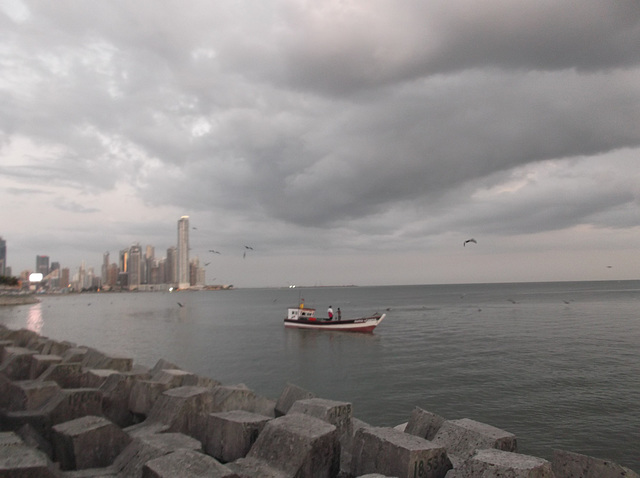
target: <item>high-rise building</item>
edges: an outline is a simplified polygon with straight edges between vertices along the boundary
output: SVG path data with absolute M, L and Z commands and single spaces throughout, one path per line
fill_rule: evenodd
M 142 273 L 142 252 L 140 244 L 135 244 L 130 247 L 129 251 L 128 266 L 128 284 L 129 290 L 134 290 L 138 289 L 141 283 Z
M 190 284 L 189 266 L 189 216 L 182 216 L 178 222 L 177 264 L 178 284 L 178 288 L 189 288 Z
M 49 256 L 42 255 L 38 255 L 37 257 L 36 255 L 36 272 L 39 273 L 43 274 L 43 278 L 47 276 L 49 272 Z
M 165 282 L 169 284 L 177 284 L 178 281 L 177 276 L 177 248 L 174 246 L 168 248 L 166 253 L 165 276 Z
M 103 262 L 101 271 L 102 283 L 107 285 L 108 281 L 109 265 L 110 254 L 108 251 L 103 253 Z
M 69 268 L 63 268 L 61 271 L 60 279 L 59 280 L 59 284 L 60 288 L 66 288 L 70 286 L 70 272 Z
M 6 242 L 0 235 L 0 276 L 4 276 L 9 274 L 6 273 L 7 264 L 6 263 Z

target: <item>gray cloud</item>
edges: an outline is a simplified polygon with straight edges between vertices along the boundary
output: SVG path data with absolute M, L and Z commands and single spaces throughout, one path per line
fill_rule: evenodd
M 3 43 L 0 49 L 0 175 L 8 193 L 32 189 L 67 198 L 50 206 L 67 214 L 64 218 L 96 216 L 97 223 L 113 230 L 113 240 L 172 242 L 174 233 L 152 233 L 141 223 L 162 224 L 155 212 L 187 213 L 204 219 L 202 226 L 229 246 L 252 234 L 271 251 L 326 247 L 335 250 L 391 250 L 473 230 L 490 234 L 521 235 L 581 226 L 633 230 L 638 227 L 638 168 L 634 163 L 640 143 L 640 49 L 640 4 L 633 0 L 610 3 L 587 0 L 578 5 L 551 0 L 542 2 L 407 2 L 375 1 L 364 4 L 333 1 L 313 5 L 287 0 L 264 3 L 195 1 L 187 8 L 179 2 L 123 1 L 97 3 L 21 1 L 0 13 Z M 116 224 L 140 234 L 118 234 Z M 611 163 L 622 168 L 608 176 Z M 16 224 L 27 227 L 24 213 Z

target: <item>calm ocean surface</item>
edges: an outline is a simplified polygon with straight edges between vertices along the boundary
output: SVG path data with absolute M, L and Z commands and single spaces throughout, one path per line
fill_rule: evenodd
M 520 452 L 546 458 L 557 448 L 609 459 L 640 472 L 640 281 L 604 282 L 581 282 L 282 289 L 255 289 L 203 292 L 95 294 L 44 297 L 38 305 L 0 308 L 0 323 L 12 328 L 28 328 L 49 337 L 132 357 L 136 363 L 151 366 L 162 357 L 182 367 L 228 384 L 243 383 L 260 394 L 276 400 L 288 381 L 303 387 L 321 397 L 352 402 L 355 416 L 375 426 L 392 426 L 407 421 L 415 405 L 450 419 L 469 417 L 516 434 Z M 297 305 L 301 294 L 306 305 L 324 312 L 329 305 L 342 308 L 344 318 L 379 311 L 388 315 L 373 334 L 285 329 L 282 322 L 288 306 Z

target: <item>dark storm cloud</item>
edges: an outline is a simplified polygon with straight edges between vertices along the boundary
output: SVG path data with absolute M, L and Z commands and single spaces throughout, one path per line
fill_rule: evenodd
M 435 1 L 306 2 L 302 1 L 185 3 L 141 0 L 134 2 L 33 1 L 0 17 L 2 45 L 0 49 L 0 150 L 20 159 L 0 167 L 0 177 L 16 182 L 14 190 L 43 187 L 66 188 L 85 197 L 129 187 L 146 206 L 164 206 L 217 217 L 229 231 L 260 231 L 268 241 L 323 241 L 318 230 L 340 228 L 343 243 L 360 248 L 373 236 L 386 246 L 398 242 L 398 234 L 413 237 L 469 228 L 513 234 L 560 229 L 585 223 L 619 228 L 637 226 L 637 215 L 627 213 L 638 206 L 637 167 L 626 159 L 640 146 L 640 4 L 636 0 L 567 2 Z M 550 164 L 566 176 L 526 182 L 509 194 L 494 193 L 526 167 L 542 172 Z M 592 172 L 606 162 L 629 165 L 626 174 L 615 175 L 615 188 L 594 180 Z M 74 197 L 56 207 L 86 216 L 102 209 Z

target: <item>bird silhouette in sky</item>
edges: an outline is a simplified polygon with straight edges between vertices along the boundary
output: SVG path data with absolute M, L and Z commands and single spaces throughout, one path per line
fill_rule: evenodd
M 205 267 L 209 265 L 211 262 L 208 262 L 204 263 L 204 265 Z
M 245 245 L 244 248 L 249 250 L 253 250 L 253 247 Z
M 219 251 L 213 250 L 209 250 L 210 253 L 221 254 Z
M 178 307 L 183 307 L 183 304 L 179 302 L 176 303 L 180 306 Z
M 463 246 L 467 247 L 466 246 L 466 244 L 469 243 L 473 243 L 477 244 L 477 241 L 473 238 L 469 238 L 471 239 L 468 239 L 463 242 Z

